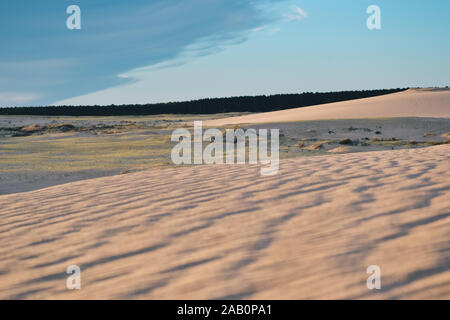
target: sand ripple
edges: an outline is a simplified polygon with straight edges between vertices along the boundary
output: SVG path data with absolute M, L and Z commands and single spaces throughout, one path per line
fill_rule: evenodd
M 333 298 L 450 298 L 450 203 L 449 144 L 430 148 L 333 155 L 282 161 L 279 176 L 261 177 L 257 166 L 202 166 L 169 168 L 76 182 L 25 193 L 0 196 L 0 298 L 17 299 L 54 298 L 58 299 L 153 298 L 286 298 L 290 299 Z M 67 291 L 65 269 L 72 264 L 80 265 L 82 272 L 82 290 Z M 370 265 L 380 265 L 382 273 L 382 291 L 369 291 L 366 286 L 366 268 Z

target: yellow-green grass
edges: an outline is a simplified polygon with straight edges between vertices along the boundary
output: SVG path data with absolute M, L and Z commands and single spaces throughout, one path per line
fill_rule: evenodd
M 40 136 L 35 136 L 0 139 L 0 171 L 7 172 L 28 170 L 51 171 L 78 171 L 95 169 L 102 170 L 143 169 L 149 167 L 170 164 L 170 134 L 145 134 L 137 132 L 129 133 L 109 135 L 97 135 L 81 136 L 70 134 L 52 134 Z

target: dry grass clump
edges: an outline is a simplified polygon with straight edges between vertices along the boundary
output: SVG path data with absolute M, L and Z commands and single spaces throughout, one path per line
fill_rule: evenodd
M 49 125 L 48 128 L 51 129 L 57 129 L 58 131 L 65 132 L 72 131 L 76 129 L 77 128 L 73 125 L 68 123 L 62 123 L 64 124 Z
M 346 146 L 339 146 L 341 147 L 337 147 L 328 151 L 330 153 L 347 153 L 352 151 L 352 149 L 350 147 Z
M 434 141 L 426 144 L 436 145 L 439 145 L 450 144 L 450 140 L 446 140 L 448 141 Z
M 354 144 L 352 140 L 349 138 L 343 138 L 345 139 L 341 139 L 339 142 L 339 144 L 344 145 L 352 145 Z
M 322 149 L 323 147 L 323 143 L 315 143 L 309 146 L 304 148 L 305 150 L 309 150 L 313 151 Z
M 66 123 L 62 123 L 64 124 L 50 124 L 42 126 L 37 124 L 33 124 L 23 127 L 19 129 L 14 136 L 28 136 L 37 133 L 43 134 L 47 133 L 62 132 L 66 132 L 78 130 L 77 129 L 74 125 Z
M 22 128 L 21 129 L 22 132 L 34 132 L 39 131 L 43 129 L 44 128 L 39 125 L 35 124 L 31 124 L 31 125 L 26 126 Z

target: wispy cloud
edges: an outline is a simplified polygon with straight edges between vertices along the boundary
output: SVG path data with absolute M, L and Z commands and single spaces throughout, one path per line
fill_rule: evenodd
M 297 6 L 293 6 L 291 12 L 285 14 L 285 19 L 288 21 L 300 20 L 306 18 L 308 15 L 303 9 Z
M 255 4 L 254 0 L 156 0 L 152 1 L 130 0 L 125 3 L 120 1 L 100 0 L 95 1 L 79 0 L 83 19 L 82 30 L 69 31 L 61 21 L 61 0 L 48 0 L 28 3 L 27 10 L 19 15 L 11 15 L 6 12 L 22 12 L 23 1 L 14 1 L 0 2 L 0 18 L 3 30 L 12 30 L 2 38 L 2 47 L 9 49 L 0 51 L 0 64 L 9 65 L 7 73 L 0 72 L 0 85 L 4 91 L 13 92 L 19 91 L 40 92 L 47 99 L 34 102 L 44 104 L 122 84 L 132 81 L 124 76 L 116 76 L 143 66 L 160 65 L 190 51 L 192 57 L 214 54 L 222 50 L 223 43 L 240 43 L 254 30 L 268 25 L 277 18 L 262 12 L 257 5 L 261 3 L 274 3 L 281 0 L 265 0 Z M 28 64 L 32 60 L 47 61 L 58 61 L 62 59 L 77 60 L 83 65 L 66 65 L 55 67 L 50 63 L 48 69 L 42 67 L 45 63 Z M 13 70 L 12 63 L 17 63 L 27 67 Z M 199 42 L 203 45 L 195 47 Z
M 252 28 L 252 32 L 258 32 L 262 31 L 266 29 L 266 27 L 258 27 L 253 29 Z
M 20 92 L 0 92 L 0 106 L 5 107 L 10 106 L 14 106 L 19 105 L 30 102 L 34 100 L 39 99 L 39 95 L 34 93 Z

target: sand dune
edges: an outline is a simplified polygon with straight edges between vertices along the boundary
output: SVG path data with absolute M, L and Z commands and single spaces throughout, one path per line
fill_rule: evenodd
M 446 118 L 450 117 L 450 90 L 415 90 L 411 89 L 406 91 L 387 95 L 362 99 L 320 105 L 316 106 L 300 108 L 257 114 L 214 120 L 203 122 L 207 126 L 221 126 L 229 124 L 248 124 L 288 122 L 314 120 L 347 119 L 383 118 L 400 117 L 417 117 Z
M 205 166 L 169 168 L 76 182 L 25 193 L 0 196 L 0 299 L 158 298 L 262 298 L 362 298 L 450 298 L 450 203 L 449 144 L 421 149 L 385 151 L 282 160 L 279 175 L 261 178 L 257 166 Z M 65 269 L 72 264 L 80 265 L 82 274 L 82 290 L 67 291 Z M 380 265 L 382 273 L 382 290 L 371 291 L 366 288 L 366 268 L 370 265 Z M 371 100 L 396 101 L 409 93 Z M 448 93 L 431 93 L 431 100 L 448 98 Z M 413 99 L 428 99 L 428 93 L 421 93 Z M 357 107 L 359 102 L 355 102 L 343 108 Z M 430 106 L 430 112 L 444 112 Z

